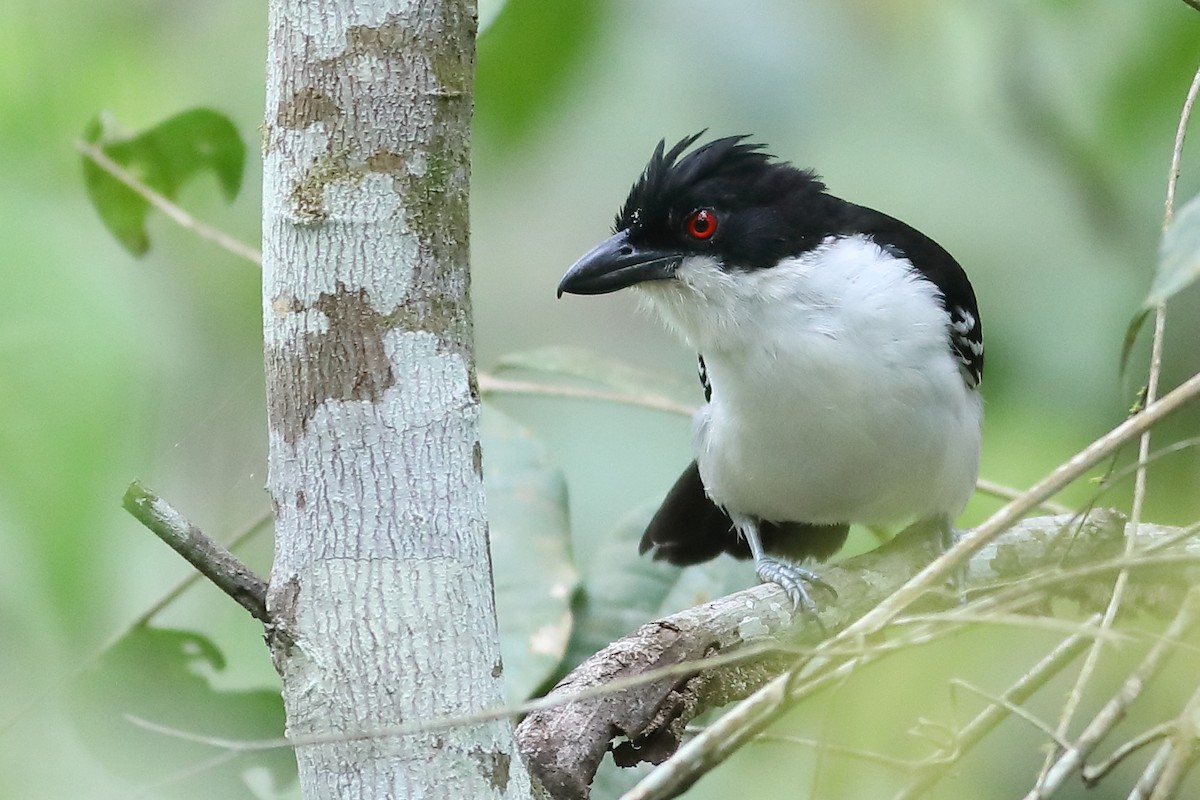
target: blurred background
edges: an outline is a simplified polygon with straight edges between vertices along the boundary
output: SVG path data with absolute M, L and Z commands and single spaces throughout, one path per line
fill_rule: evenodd
M 472 215 L 474 306 L 479 367 L 486 372 L 508 353 L 553 345 L 586 347 L 673 381 L 693 381 L 694 358 L 623 294 L 554 300 L 556 281 L 577 256 L 600 240 L 655 144 L 706 128 L 714 135 L 750 133 L 781 158 L 819 170 L 834 193 L 901 218 L 940 241 L 966 267 L 977 292 L 988 345 L 983 477 L 1024 488 L 1122 418 L 1144 378 L 1145 334 L 1123 378 L 1117 369 L 1124 330 L 1148 290 L 1161 226 L 1168 165 L 1180 107 L 1200 58 L 1200 14 L 1177 0 L 976 0 L 779 0 L 748 3 L 513 0 L 481 7 Z M 0 652 L 0 797 L 126 797 L 131 778 L 117 774 L 63 702 L 98 650 L 190 571 L 119 508 L 128 481 L 145 480 L 211 534 L 225 540 L 253 525 L 267 511 L 259 285 L 256 269 L 152 215 L 150 255 L 135 261 L 106 233 L 84 194 L 75 141 L 100 110 L 136 131 L 192 106 L 213 106 L 236 122 L 251 154 L 241 196 L 225 206 L 211 177 L 185 187 L 180 204 L 242 240 L 257 244 L 266 11 L 262 4 L 217 0 L 204 3 L 100 0 L 80 4 L 7 0 L 0 10 Z M 496 405 L 535 431 L 566 471 L 577 564 L 632 509 L 660 498 L 690 457 L 689 422 L 669 414 L 550 398 L 501 397 Z M 859 681 L 877 693 L 841 692 L 819 722 L 856 731 L 908 721 L 950 703 L 944 683 L 913 693 L 929 659 L 961 658 L 964 672 L 995 670 L 997 691 L 1020 670 L 987 635 L 973 635 Z M 192 666 L 221 687 L 253 697 L 278 687 L 257 626 L 215 590 L 201 584 L 155 618 L 163 625 L 201 632 L 219 644 L 227 664 L 201 657 Z M 771 765 L 763 796 L 832 796 L 837 785 L 874 797 L 869 770 L 849 777 L 811 754 L 766 745 L 748 750 L 688 796 L 720 798 Z M 1150 477 L 1148 518 L 1177 525 L 1200 517 L 1200 460 L 1190 448 L 1156 462 Z M 1003 763 L 982 758 L 971 775 L 943 789 L 946 797 L 1012 797 L 1041 761 L 1029 729 L 1014 721 L 1001 731 L 1018 754 Z M 1166 388 L 1200 369 L 1200 291 L 1175 299 L 1168 321 Z M 1163 426 L 1156 445 L 1196 435 L 1200 418 L 1193 410 Z M 1200 157 L 1185 150 L 1179 198 L 1200 191 Z M 241 553 L 264 574 L 270 569 L 270 536 L 262 533 Z M 976 522 L 999 502 L 980 497 L 964 521 Z M 1061 499 L 1081 504 L 1096 488 L 1083 481 Z M 1100 501 L 1127 505 L 1128 485 Z

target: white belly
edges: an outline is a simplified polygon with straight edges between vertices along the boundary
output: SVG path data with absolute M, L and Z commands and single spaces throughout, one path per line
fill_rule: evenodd
M 706 358 L 713 399 L 694 416 L 695 449 L 701 476 L 711 497 L 731 512 L 773 521 L 888 523 L 937 515 L 953 519 L 962 511 L 973 490 L 978 470 L 982 410 L 977 391 L 967 386 L 948 345 L 948 319 L 934 285 L 913 275 L 910 264 L 885 252 L 864 237 L 850 237 L 770 269 L 731 275 L 704 258 L 687 259 L 675 280 L 643 285 L 653 307 Z
M 889 523 L 937 515 L 953 519 L 960 513 L 972 493 L 978 469 L 981 408 L 977 393 L 967 388 L 948 358 L 946 374 L 893 374 L 866 381 L 813 369 L 800 373 L 777 361 L 774 369 L 756 374 L 752 391 L 733 390 L 731 382 L 745 379 L 745 362 L 732 372 L 720 359 L 708 359 L 714 399 L 695 415 L 695 446 L 701 477 L 714 500 L 732 512 L 774 521 Z M 803 382 L 781 380 L 782 375 L 803 374 Z

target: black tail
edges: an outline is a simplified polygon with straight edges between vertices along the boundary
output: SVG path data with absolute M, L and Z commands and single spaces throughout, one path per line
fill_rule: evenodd
M 724 552 L 743 559 L 751 556 L 747 543 L 738 535 L 728 514 L 708 497 L 700 477 L 697 464 L 694 460 L 675 483 L 650 522 L 640 542 L 639 552 L 644 554 L 653 548 L 653 559 L 661 559 L 677 565 L 691 565 L 710 560 Z M 760 530 L 764 548 L 768 553 L 797 561 L 807 558 L 825 560 L 842 547 L 848 534 L 848 525 L 816 525 L 800 522 L 780 523 L 761 521 Z

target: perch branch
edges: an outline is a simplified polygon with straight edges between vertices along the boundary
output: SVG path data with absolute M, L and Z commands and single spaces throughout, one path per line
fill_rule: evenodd
M 135 481 L 131 483 L 124 496 L 123 507 L 140 522 L 191 564 L 214 584 L 246 609 L 254 617 L 265 623 L 271 622 L 266 607 L 266 583 L 227 549 L 212 539 L 156 494 Z
M 749 664 L 685 672 L 629 692 L 545 708 L 531 713 L 517 728 L 518 742 L 527 761 L 554 798 L 586 798 L 588 786 L 614 735 L 629 739 L 613 752 L 623 765 L 639 760 L 661 761 L 678 745 L 683 726 L 699 712 L 751 693 L 794 664 L 795 652 L 782 651 Z M 713 652 L 725 654 L 736 648 L 794 631 L 785 594 L 774 584 L 764 584 L 648 624 L 589 658 L 555 687 L 546 700 L 595 689 L 669 665 L 682 665 Z M 980 587 L 1026 576 L 1033 570 L 1059 567 L 1069 547 L 1070 559 L 1088 562 L 1119 554 L 1124 518 L 1104 512 L 1095 512 L 1077 536 L 1070 516 L 1028 520 L 985 548 L 970 562 L 966 585 Z M 819 610 L 822 623 L 829 632 L 844 628 L 924 565 L 938 548 L 926 531 L 913 527 L 877 549 L 827 568 L 821 576 L 838 591 L 839 600 Z M 810 691 L 862 663 L 895 650 L 892 640 L 869 651 L 861 640 L 840 640 L 841 651 L 820 650 L 826 656 L 839 655 L 853 660 L 820 675 L 805 674 L 804 683 L 786 684 L 787 697 Z M 1050 657 L 1050 666 L 1039 664 L 1033 677 L 1018 683 L 1005 697 L 1016 704 L 1025 698 L 1080 651 L 1091 633 L 1081 630 Z M 1107 569 L 1063 582 L 1058 594 L 1085 596 L 1119 567 L 1112 562 Z M 967 747 L 980 739 L 1004 714 L 1004 709 L 971 724 L 962 735 Z M 1174 537 L 1174 530 L 1146 527 L 1146 545 Z M 945 618 L 945 633 L 971 620 L 956 618 L 954 609 Z M 814 639 L 814 625 L 790 641 L 802 646 Z M 934 621 L 927 615 L 914 637 L 926 636 Z M 1175 554 L 1175 562 L 1193 571 L 1196 564 Z

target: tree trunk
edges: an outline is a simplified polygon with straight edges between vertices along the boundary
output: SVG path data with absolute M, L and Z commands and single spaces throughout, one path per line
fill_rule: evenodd
M 272 655 L 282 678 L 289 734 L 295 741 L 304 798 L 468 798 L 529 796 L 529 783 L 506 720 L 392 736 L 388 729 L 501 705 L 501 673 L 488 551 L 468 289 L 469 134 L 476 12 L 472 1 L 419 2 L 271 0 L 264 154 L 264 333 L 270 445 L 269 486 L 276 520 L 276 553 L 268 596 Z

